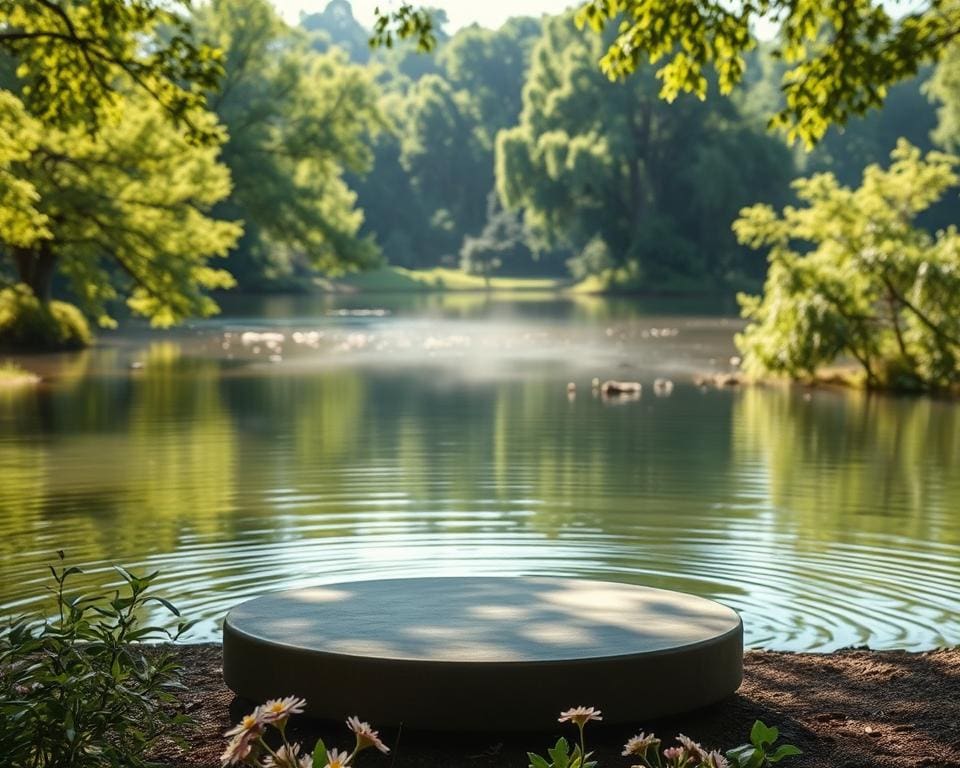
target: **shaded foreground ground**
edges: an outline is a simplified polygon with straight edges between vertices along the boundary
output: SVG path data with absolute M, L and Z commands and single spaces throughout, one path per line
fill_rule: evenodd
M 627 767 L 631 761 L 619 755 L 624 741 L 639 730 L 655 730 L 661 739 L 682 732 L 710 747 L 734 745 L 744 740 L 755 718 L 780 727 L 784 739 L 799 746 L 806 754 L 786 764 L 798 768 L 960 768 L 960 649 L 918 653 L 851 650 L 824 655 L 748 651 L 745 661 L 745 683 L 730 700 L 700 712 L 666 721 L 637 723 L 636 727 L 591 725 L 592 745 L 603 768 Z M 526 768 L 526 750 L 542 752 L 561 734 L 572 737 L 575 732 L 558 724 L 552 732 L 533 734 L 432 734 L 403 731 L 383 727 L 380 732 L 393 750 L 389 757 L 367 752 L 359 760 L 359 768 L 460 768 Z M 217 768 L 224 743 L 221 734 L 252 705 L 236 699 L 222 682 L 220 645 L 178 646 L 177 651 L 185 668 L 185 704 L 197 725 L 185 733 L 188 750 L 166 745 L 158 757 L 162 765 L 181 768 Z M 300 727 L 292 732 L 311 746 L 319 734 L 329 746 L 350 746 L 345 728 L 339 723 L 304 723 L 301 716 Z M 603 706 L 603 702 L 570 701 L 570 705 Z M 642 681 L 637 681 L 637 697 L 645 696 Z M 504 690 L 503 696 L 522 696 L 524 692 Z

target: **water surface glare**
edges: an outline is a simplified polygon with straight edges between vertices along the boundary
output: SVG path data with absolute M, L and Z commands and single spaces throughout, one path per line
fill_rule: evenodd
M 960 402 L 787 388 L 705 389 L 692 384 L 694 371 L 726 368 L 738 322 L 696 305 L 666 308 L 635 301 L 536 297 L 510 300 L 469 295 L 408 298 L 278 299 L 234 305 L 220 318 L 163 334 L 132 326 L 85 353 L 20 359 L 48 379 L 37 391 L 0 391 L 0 615 L 46 606 L 46 568 L 59 548 L 87 571 L 83 584 L 117 584 L 111 563 L 161 572 L 160 590 L 198 623 L 191 639 L 218 639 L 221 618 L 232 605 L 266 591 L 356 579 L 435 575 L 576 575 L 687 591 L 719 600 L 742 613 L 749 646 L 823 651 L 849 645 L 917 649 L 960 644 Z M 605 400 L 591 393 L 592 377 L 639 380 L 645 389 L 638 399 Z M 671 392 L 653 384 L 659 378 L 675 382 Z

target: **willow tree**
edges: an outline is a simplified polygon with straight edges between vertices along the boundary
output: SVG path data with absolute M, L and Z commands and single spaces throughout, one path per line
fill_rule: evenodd
M 870 386 L 935 390 L 960 386 L 960 234 L 954 226 L 932 234 L 914 223 L 917 216 L 959 183 L 956 157 L 934 151 L 924 155 L 902 139 L 892 154 L 890 167 L 868 166 L 858 189 L 842 186 L 832 174 L 820 174 L 794 183 L 801 206 L 785 208 L 779 215 L 769 204 L 744 209 L 734 228 L 742 243 L 768 251 L 770 265 L 763 296 L 740 296 L 748 326 L 735 340 L 743 353 L 745 369 L 756 375 L 783 374 L 797 378 L 814 376 L 825 366 L 845 358 L 856 362 Z
M 130 309 L 162 327 L 191 316 L 211 314 L 217 309 L 207 290 L 232 286 L 230 274 L 207 264 L 211 257 L 224 256 L 240 235 L 238 224 L 211 219 L 209 209 L 230 192 L 228 169 L 218 162 L 218 147 L 194 144 L 169 118 L 162 105 L 147 96 L 131 96 L 115 103 L 113 119 L 92 134 L 84 124 L 62 129 L 20 131 L 24 149 L 6 167 L 24 189 L 34 224 L 22 237 L 10 226 L 12 209 L 4 207 L 0 221 L 8 221 L 3 249 L 20 287 L 4 291 L 0 340 L 19 345 L 75 345 L 84 341 L 82 330 L 64 336 L 62 329 L 43 329 L 39 312 L 51 310 L 55 275 L 65 276 L 83 312 L 103 326 L 113 326 L 111 304 L 123 296 Z M 211 130 L 215 124 L 211 115 L 196 111 L 190 119 L 201 130 Z

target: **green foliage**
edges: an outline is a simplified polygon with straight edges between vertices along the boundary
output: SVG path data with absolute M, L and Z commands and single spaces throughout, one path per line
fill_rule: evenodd
M 433 14 L 427 9 L 414 7 L 407 2 L 395 10 L 382 12 L 377 7 L 373 33 L 369 42 L 371 47 L 393 48 L 395 42 L 412 39 L 418 51 L 426 53 L 434 49 L 436 42 Z
M 148 765 L 147 753 L 167 727 L 185 723 L 186 717 L 172 713 L 179 669 L 171 653 L 160 652 L 145 654 L 140 649 L 143 642 L 175 639 L 190 626 L 182 621 L 174 633 L 142 623 L 142 618 L 156 603 L 178 617 L 178 611 L 168 602 L 150 592 L 158 574 L 140 577 L 118 568 L 125 586 L 111 595 L 73 595 L 70 585 L 74 576 L 82 573 L 77 567 L 50 568 L 55 581 L 56 613 L 53 619 L 16 618 L 0 636 L 0 737 L 6 765 L 43 768 L 135 768 Z
M 779 28 L 772 47 L 776 57 L 785 63 L 780 88 L 785 99 L 769 120 L 771 127 L 786 129 L 790 141 L 799 140 L 809 148 L 822 138 L 829 127 L 881 105 L 890 86 L 917 74 L 924 64 L 936 62 L 960 31 L 960 3 L 931 1 L 915 4 L 894 18 L 890 4 L 879 0 L 812 0 L 803 3 L 781 0 L 731 3 L 720 0 L 586 0 L 575 15 L 578 27 L 612 35 L 600 60 L 601 70 L 613 81 L 635 74 L 645 64 L 662 64 L 657 71 L 660 97 L 671 102 L 682 92 L 705 99 L 713 77 L 720 92 L 727 95 L 744 80 L 748 56 L 757 47 L 756 24 L 775 22 Z M 394 37 L 419 39 L 429 24 L 429 12 L 404 5 L 399 14 L 378 13 L 376 44 L 386 44 Z
M 88 323 L 81 312 L 73 305 L 59 301 L 41 302 L 27 285 L 21 283 L 0 291 L 0 347 L 31 350 L 36 349 L 55 350 L 84 348 L 93 341 Z
M 546 757 L 528 751 L 529 768 L 582 768 L 592 768 L 597 765 L 596 761 L 589 761 L 590 753 L 586 754 L 586 762 L 582 755 L 580 745 L 575 745 L 571 754 L 569 742 L 565 738 L 560 737 L 553 748 L 548 748 Z
M 82 309 L 106 327 L 113 323 L 108 304 L 123 294 L 131 311 L 149 317 L 154 325 L 167 326 L 189 316 L 212 314 L 217 307 L 204 291 L 233 285 L 228 273 L 208 266 L 210 256 L 224 256 L 240 234 L 238 225 L 209 218 L 209 209 L 229 192 L 230 182 L 226 168 L 218 162 L 218 147 L 192 144 L 185 132 L 175 126 L 155 99 L 134 94 L 117 106 L 115 119 L 93 134 L 81 125 L 61 130 L 47 129 L 37 140 L 29 156 L 14 165 L 16 176 L 30 184 L 36 195 L 35 209 L 43 216 L 48 234 L 26 247 L 8 247 L 19 280 L 29 285 L 39 300 L 49 301 L 53 276 L 58 271 L 67 277 Z M 201 112 L 192 118 L 197 126 L 214 126 L 211 115 Z
M 768 727 L 762 721 L 757 720 L 751 729 L 750 742 L 727 752 L 727 756 L 736 768 L 768 768 L 786 758 L 803 754 L 796 746 L 787 744 L 781 745 L 774 750 L 774 746 L 779 738 L 779 730 L 775 727 Z
M 246 234 L 230 261 L 231 271 L 244 286 L 257 286 L 290 276 L 298 264 L 308 269 L 334 273 L 375 265 L 380 255 L 371 239 L 358 234 L 364 216 L 356 206 L 356 197 L 343 178 L 345 170 L 361 175 L 369 169 L 373 159 L 367 143 L 384 125 L 371 70 L 348 63 L 341 50 L 320 54 L 311 50 L 306 39 L 288 27 L 265 0 L 217 0 L 197 10 L 195 22 L 198 32 L 216 42 L 225 52 L 225 72 L 222 91 L 209 100 L 230 135 L 222 154 L 235 182 L 231 195 L 216 211 L 221 217 L 243 219 Z
M 539 21 L 515 18 L 496 31 L 472 27 L 461 30 L 450 40 L 438 37 L 438 57 L 410 56 L 408 47 L 375 54 L 374 61 L 382 64 L 381 81 L 389 92 L 381 103 L 391 129 L 377 137 L 373 170 L 367 177 L 351 180 L 366 216 L 365 231 L 374 234 L 391 263 L 413 268 L 456 264 L 469 236 L 472 242 L 483 238 L 489 194 L 493 185 L 493 149 L 496 133 L 517 120 L 529 53 L 539 29 Z M 513 270 L 540 270 L 521 247 L 515 254 L 522 258 Z M 434 21 L 442 21 L 442 13 L 433 11 Z
M 926 93 L 933 100 L 939 103 L 937 111 L 937 125 L 931 136 L 938 145 L 950 151 L 960 150 L 960 45 L 954 44 L 947 48 L 934 73 L 926 85 Z
M 928 1 L 909 8 L 895 21 L 888 4 L 877 0 L 814 0 L 802 3 L 779 0 L 731 4 L 720 0 L 590 0 L 578 10 L 577 24 L 600 32 L 610 25 L 616 34 L 601 61 L 602 70 L 613 80 L 632 74 L 645 62 L 662 63 L 656 74 L 661 83 L 660 95 L 671 102 L 682 91 L 704 98 L 708 89 L 708 72 L 715 72 L 720 93 L 728 93 L 743 80 L 747 53 L 756 46 L 755 25 L 762 19 L 774 19 L 780 29 L 773 46 L 777 56 L 787 64 L 780 85 L 786 101 L 769 122 L 775 127 L 785 128 L 791 141 L 798 139 L 809 147 L 823 137 L 830 124 L 839 124 L 882 104 L 890 86 L 917 73 L 923 64 L 935 62 L 960 29 L 960 4 Z
M 521 209 L 539 247 L 564 248 L 579 254 L 602 240 L 610 259 L 610 267 L 635 286 L 655 287 L 685 274 L 702 282 L 718 282 L 759 271 L 748 253 L 738 248 L 728 229 L 728 223 L 757 190 L 774 199 L 784 198 L 792 165 L 786 148 L 754 127 L 729 101 L 716 99 L 704 103 L 688 101 L 669 106 L 658 100 L 653 73 L 641 73 L 626 84 L 610 83 L 594 66 L 603 48 L 600 39 L 578 35 L 567 16 L 549 19 L 535 48 L 523 95 L 523 108 L 518 126 L 499 132 L 496 151 L 496 183 L 505 206 Z M 596 259 L 577 259 L 572 267 L 583 274 Z
M 307 14 L 301 13 L 300 26 L 309 33 L 311 48 L 319 52 L 325 52 L 333 45 L 342 49 L 348 54 L 351 61 L 365 64 L 370 60 L 369 33 L 354 17 L 351 5 L 348 0 L 330 0 L 322 12 Z
M 532 18 L 519 17 L 508 20 L 500 29 L 490 30 L 476 26 L 468 27 L 460 31 L 440 49 L 437 57 L 448 82 L 474 105 L 480 132 L 485 146 L 492 152 L 497 132 L 516 123 L 522 107 L 521 90 L 529 63 L 532 49 L 541 32 L 541 21 Z
M 38 192 L 28 180 L 19 177 L 14 164 L 28 159 L 40 140 L 41 135 L 39 122 L 28 115 L 22 103 L 14 94 L 0 90 L 0 243 L 23 247 L 33 244 L 37 239 L 50 236 L 46 218 L 37 210 Z
M 193 116 L 204 104 L 204 91 L 216 86 L 220 70 L 219 54 L 213 48 L 192 40 L 190 26 L 180 12 L 189 7 L 189 1 L 159 2 L 153 0 L 0 0 L 0 50 L 14 58 L 24 104 L 29 113 L 48 126 L 65 129 L 81 123 L 91 127 L 109 121 L 132 87 L 156 100 L 168 114 L 187 125 L 192 139 L 216 142 L 219 132 L 213 124 L 193 121 Z
M 858 361 L 870 385 L 909 389 L 942 389 L 960 384 L 960 236 L 954 227 L 932 234 L 915 225 L 915 218 L 958 183 L 955 157 L 932 151 L 925 156 L 903 140 L 892 153 L 889 170 L 873 164 L 865 170 L 860 188 L 842 187 L 831 173 L 795 181 L 795 190 L 804 207 L 786 207 L 780 216 L 767 204 L 744 209 L 734 227 L 740 241 L 754 248 L 768 248 L 770 266 L 763 297 L 740 296 L 743 312 L 749 323 L 737 340 L 747 371 L 756 375 L 779 374 L 806 378 L 844 355 Z

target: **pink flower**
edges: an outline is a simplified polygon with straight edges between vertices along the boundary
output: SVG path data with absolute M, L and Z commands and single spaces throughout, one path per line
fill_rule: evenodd
M 664 758 L 667 760 L 668 765 L 678 768 L 686 763 L 686 751 L 681 747 L 671 747 L 673 748 L 668 748 L 663 751 Z
M 587 707 L 579 706 L 560 713 L 560 717 L 558 718 L 558 722 L 572 722 L 581 728 L 588 722 L 592 720 L 602 721 L 601 710 L 595 710 L 594 707 Z
M 378 731 L 373 730 L 369 723 L 360 721 L 358 717 L 352 716 L 347 719 L 346 723 L 349 729 L 356 735 L 357 745 L 357 752 L 371 746 L 375 747 L 383 753 L 389 753 L 389 749 L 380 738 Z

